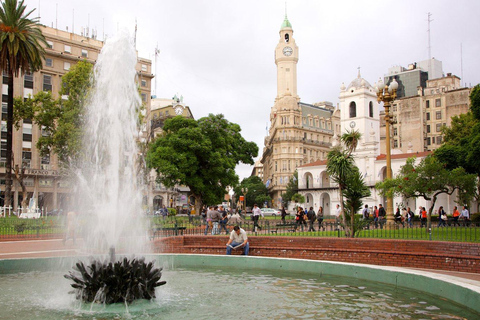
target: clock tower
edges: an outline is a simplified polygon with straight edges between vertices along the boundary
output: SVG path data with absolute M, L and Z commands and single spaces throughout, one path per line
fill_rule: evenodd
M 291 95 L 299 101 L 300 99 L 297 94 L 297 72 L 298 52 L 298 48 L 293 37 L 293 29 L 286 15 L 280 30 L 280 38 L 275 50 L 275 62 L 277 66 L 277 92 L 276 101 L 277 101 L 286 95 Z

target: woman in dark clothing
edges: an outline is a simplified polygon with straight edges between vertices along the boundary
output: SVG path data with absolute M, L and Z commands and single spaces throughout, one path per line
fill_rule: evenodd
M 303 226 L 305 221 L 304 218 L 304 211 L 302 207 L 298 207 L 297 210 L 295 220 L 296 218 L 296 223 L 295 230 L 295 232 L 300 224 L 302 232 L 304 231 L 304 226 Z

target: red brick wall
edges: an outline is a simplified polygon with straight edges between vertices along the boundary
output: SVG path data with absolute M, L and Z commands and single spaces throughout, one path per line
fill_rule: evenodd
M 250 255 L 258 256 L 335 261 L 418 268 L 433 269 L 480 273 L 480 244 L 472 243 L 462 243 L 452 242 L 372 239 L 326 238 L 300 237 L 252 237 L 248 238 L 250 243 Z M 179 236 L 159 239 L 154 242 L 155 252 L 159 253 L 216 254 L 225 254 L 226 250 L 225 244 L 228 240 L 228 236 Z

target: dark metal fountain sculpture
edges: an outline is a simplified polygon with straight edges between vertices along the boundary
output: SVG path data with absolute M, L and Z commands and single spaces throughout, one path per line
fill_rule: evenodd
M 131 304 L 134 300 L 143 299 L 151 300 L 155 298 L 155 288 L 162 285 L 166 284 L 166 281 L 160 281 L 162 268 L 154 268 L 154 262 L 146 263 L 144 258 L 136 259 L 125 259 L 115 262 L 94 260 L 87 266 L 81 261 L 77 262 L 72 271 L 64 277 L 73 281 L 71 285 L 75 290 L 71 292 L 75 294 L 77 300 L 90 303 L 92 302 L 109 304 L 116 303 L 124 303 Z

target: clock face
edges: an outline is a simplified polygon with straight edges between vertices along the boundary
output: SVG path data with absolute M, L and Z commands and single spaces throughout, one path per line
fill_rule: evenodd
M 178 115 L 182 114 L 183 112 L 183 108 L 181 107 L 176 107 L 175 109 L 175 113 Z
M 293 49 L 292 48 L 287 46 L 288 47 L 284 47 L 283 52 L 283 53 L 285 56 L 289 56 L 293 53 Z
M 350 122 L 350 127 L 353 128 L 355 127 L 356 123 L 353 121 Z

